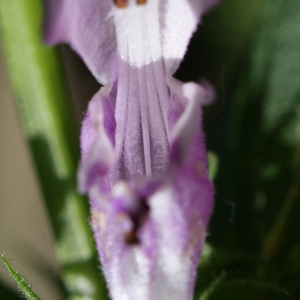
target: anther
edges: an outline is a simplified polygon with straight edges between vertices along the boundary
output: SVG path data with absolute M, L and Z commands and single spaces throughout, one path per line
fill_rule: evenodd
M 137 4 L 139 5 L 143 5 L 146 4 L 146 0 L 137 0 Z
M 133 214 L 127 215 L 130 217 L 132 224 L 132 228 L 130 231 L 126 232 L 123 234 L 124 240 L 127 245 L 136 245 L 140 244 L 139 235 L 139 230 L 143 227 L 147 220 L 150 209 L 149 205 L 147 203 L 147 199 L 142 197 L 138 200 L 139 206 L 138 211 L 137 211 Z
M 133 229 L 125 233 L 124 234 L 124 239 L 127 245 L 132 245 L 130 246 L 137 245 L 141 242 L 140 241 L 137 235 L 137 230 L 135 229 Z
M 114 0 L 115 5 L 119 8 L 126 8 L 127 6 L 127 0 Z

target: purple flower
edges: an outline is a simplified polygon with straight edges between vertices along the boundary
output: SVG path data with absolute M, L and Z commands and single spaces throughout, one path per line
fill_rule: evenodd
M 81 139 L 82 158 L 78 173 L 79 191 L 90 195 L 92 218 L 91 222 L 103 269 L 112 299 L 121 300 L 171 299 L 175 300 L 192 299 L 197 266 L 213 204 L 213 188 L 208 176 L 206 154 L 202 129 L 201 106 L 210 103 L 213 97 L 212 89 L 193 83 L 181 83 L 172 77 L 184 56 L 189 40 L 203 13 L 219 1 L 217 0 L 48 0 L 45 3 L 46 11 L 45 34 L 47 43 L 68 42 L 78 52 L 99 82 L 104 85 L 91 101 L 83 123 Z

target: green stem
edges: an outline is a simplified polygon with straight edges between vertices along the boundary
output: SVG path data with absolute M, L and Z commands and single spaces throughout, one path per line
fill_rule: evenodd
M 7 269 L 9 273 L 17 284 L 20 290 L 26 298 L 28 300 L 40 300 L 40 299 L 32 290 L 29 284 L 27 284 L 24 278 L 13 269 L 9 262 L 4 256 L 4 254 L 0 253 L 0 258 L 4 264 Z
M 0 0 L 0 26 L 4 52 L 13 89 L 25 137 L 28 141 L 46 203 L 49 215 L 55 233 L 57 255 L 63 270 L 63 281 L 72 299 L 105 299 L 107 294 L 98 266 L 96 251 L 88 223 L 88 209 L 86 199 L 79 196 L 76 191 L 76 166 L 79 160 L 78 133 L 72 118 L 72 109 L 69 102 L 61 67 L 56 50 L 45 47 L 41 41 L 42 15 L 42 6 L 40 0 Z

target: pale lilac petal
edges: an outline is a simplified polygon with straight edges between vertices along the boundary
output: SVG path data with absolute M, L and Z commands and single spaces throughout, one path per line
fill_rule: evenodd
M 161 10 L 163 11 L 160 18 L 162 38 L 161 39 L 163 56 L 167 74 L 174 74 L 183 58 L 187 48 L 190 39 L 201 19 L 202 15 L 206 12 L 213 6 L 220 2 L 222 0 L 176 0 L 176 5 L 174 0 L 165 0 L 161 2 Z
M 172 105 L 169 110 L 169 129 L 171 132 L 171 147 L 170 154 L 172 162 L 177 164 L 182 162 L 185 158 L 191 145 L 191 141 L 193 138 L 197 127 L 195 127 L 195 122 L 198 122 L 199 114 L 199 105 L 203 106 L 211 104 L 215 95 L 213 88 L 207 83 L 201 85 L 191 82 L 184 84 L 174 79 L 168 81 L 172 89 Z M 206 155 L 204 144 L 200 148 L 203 154 Z M 200 129 L 201 123 L 197 125 Z M 205 161 L 205 156 L 201 159 Z M 202 140 L 204 140 L 202 135 Z M 184 105 L 185 109 L 183 110 Z
M 162 59 L 160 67 L 156 71 L 156 75 L 162 76 L 166 73 L 171 75 L 175 72 L 184 56 L 189 41 L 199 22 L 202 15 L 211 7 L 221 0 L 171 0 L 148 0 L 145 5 L 136 5 L 136 0 L 128 0 L 128 9 L 120 9 L 115 7 L 113 0 L 43 0 L 45 8 L 45 39 L 48 44 L 54 44 L 60 42 L 68 42 L 78 52 L 98 81 L 105 85 L 110 81 L 114 80 L 117 75 L 117 56 L 126 61 L 131 65 L 137 66 Z
M 120 73 L 124 74 L 118 82 L 118 92 L 116 98 L 115 117 L 117 121 L 116 134 L 116 146 L 115 150 L 116 168 L 111 174 L 111 181 L 115 182 L 119 179 L 128 179 L 146 174 L 146 176 L 158 175 L 165 173 L 168 167 L 169 153 L 169 146 L 167 124 L 167 110 L 161 107 L 168 107 L 169 95 L 165 77 L 159 77 L 155 76 L 155 71 L 161 63 L 160 61 L 139 68 L 135 68 L 123 62 L 120 63 Z
M 99 198 L 92 199 L 92 226 L 103 266 L 103 270 L 107 279 L 112 299 L 125 300 L 149 299 L 164 300 L 187 300 L 192 299 L 196 270 L 199 257 L 206 234 L 206 227 L 212 211 L 213 201 L 213 188 L 208 175 L 203 132 L 201 128 L 201 105 L 211 97 L 210 91 L 192 83 L 184 84 L 175 81 L 176 92 L 172 92 L 173 98 L 182 104 L 183 111 L 178 117 L 171 129 L 171 147 L 183 147 L 181 160 L 171 160 L 170 171 L 158 180 L 149 179 L 143 182 L 138 179 L 131 181 L 119 181 L 113 188 L 105 206 Z
M 92 99 L 89 104 L 88 111 L 83 122 L 81 140 L 82 160 L 79 167 L 78 174 L 79 191 L 82 193 L 88 192 L 92 187 L 98 184 L 101 186 L 105 185 L 107 191 L 108 185 L 107 176 L 110 169 L 111 169 L 114 162 L 114 152 L 113 148 L 114 144 L 114 137 L 115 121 L 113 111 L 110 107 L 110 99 L 115 96 L 114 89 L 110 90 L 106 87 L 103 87 Z
M 205 90 L 200 86 L 193 83 L 181 84 L 177 83 L 177 92 L 173 98 L 177 97 L 177 101 L 186 102 L 185 109 L 171 130 L 171 149 L 178 147 L 182 150 L 174 152 L 180 153 L 180 158 L 171 159 L 172 172 L 169 184 L 152 196 L 150 201 L 152 214 L 155 226 L 159 229 L 157 238 L 160 242 L 159 250 L 160 252 L 159 259 L 161 267 L 168 281 L 163 286 L 168 286 L 172 293 L 172 299 L 192 299 L 196 270 L 203 243 L 206 236 L 206 229 L 213 207 L 213 187 L 208 175 L 204 137 L 202 130 L 202 114 L 201 105 L 212 96 L 211 90 Z M 160 299 L 168 299 L 168 288 L 165 288 L 165 298 Z M 153 298 L 160 297 L 157 293 Z M 157 276 L 158 284 L 161 279 Z
M 101 258 L 104 273 L 107 279 L 111 296 L 112 299 L 127 300 L 150 299 L 149 291 L 149 283 L 151 278 L 152 268 L 152 264 L 155 263 L 155 246 L 153 237 L 149 236 L 141 241 L 140 245 L 134 239 L 134 225 L 132 216 L 135 207 L 138 212 L 141 199 L 138 196 L 125 182 L 120 182 L 115 187 L 109 200 L 111 204 L 110 209 L 101 210 L 101 208 L 94 205 L 92 211 L 92 226 Z M 147 218 L 147 212 L 141 211 L 141 218 Z M 132 233 L 133 236 L 130 240 L 130 233 Z M 150 227 L 147 220 L 147 227 Z
M 113 5 L 113 0 L 43 0 L 45 8 L 45 23 L 44 27 L 45 35 L 45 41 L 49 44 L 53 44 L 61 42 L 65 42 L 70 43 L 73 48 L 82 58 L 97 80 L 103 84 L 106 84 L 116 76 L 115 71 L 116 40 L 114 22 L 111 12 Z
M 186 108 L 171 131 L 172 140 L 171 141 L 171 148 L 179 146 L 183 150 L 179 153 L 182 157 L 180 160 L 176 159 L 172 161 L 174 166 L 173 177 L 176 182 L 177 187 L 180 187 L 177 192 L 185 196 L 186 201 L 196 201 L 193 203 L 198 203 L 199 211 L 203 223 L 207 224 L 212 211 L 213 189 L 209 176 L 207 164 L 207 155 L 205 145 L 205 137 L 202 128 L 202 106 L 212 99 L 214 93 L 211 87 L 205 88 L 195 83 L 182 84 L 182 93 L 187 101 Z M 182 144 L 185 142 L 188 143 L 188 146 Z M 187 141 L 186 135 L 190 135 Z M 190 128 L 194 126 L 194 130 Z M 198 197 L 196 192 L 194 191 L 198 191 Z M 193 107 L 193 110 L 188 108 Z M 189 184 L 184 183 L 189 181 Z M 175 152 L 179 152 L 177 149 Z M 178 160 L 180 163 L 178 166 Z

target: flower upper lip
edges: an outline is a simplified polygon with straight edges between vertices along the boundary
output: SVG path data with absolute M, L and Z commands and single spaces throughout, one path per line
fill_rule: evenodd
M 51 45 L 59 42 L 68 42 L 73 48 L 83 59 L 88 67 L 99 82 L 104 85 L 113 82 L 116 77 L 115 60 L 116 60 L 117 44 L 114 19 L 112 12 L 115 5 L 112 0 L 43 0 L 45 8 L 45 22 L 44 24 L 45 42 Z M 159 10 L 153 24 L 161 24 L 160 36 L 163 58 L 169 61 L 165 62 L 166 70 L 166 74 L 172 75 L 177 69 L 185 53 L 189 41 L 193 32 L 196 28 L 201 15 L 221 0 L 176 0 L 176 5 L 174 5 L 174 0 L 160 0 L 159 3 Z M 147 6 L 158 0 L 148 0 L 144 6 Z

